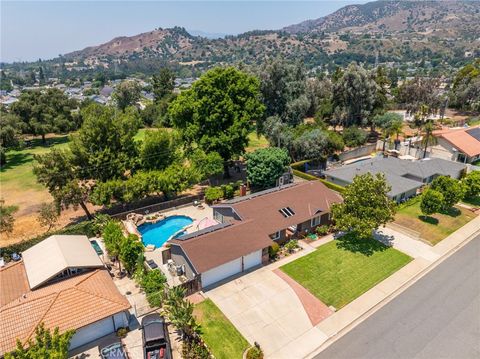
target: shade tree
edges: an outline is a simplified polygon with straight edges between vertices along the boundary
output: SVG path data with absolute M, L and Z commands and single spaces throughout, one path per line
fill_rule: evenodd
M 248 153 L 245 157 L 247 166 L 247 179 L 253 187 L 261 189 L 275 186 L 276 182 L 280 176 L 284 174 L 290 161 L 289 155 L 285 149 L 270 147 L 271 148 L 258 149 L 252 153 Z
M 338 230 L 348 232 L 361 239 L 371 238 L 374 230 L 387 223 L 393 220 L 396 210 L 396 204 L 387 196 L 390 189 L 385 177 L 381 172 L 374 175 L 370 173 L 364 174 L 355 176 L 352 183 L 345 187 L 345 191 L 342 193 L 343 199 L 343 203 L 332 204 L 332 213 L 335 226 Z

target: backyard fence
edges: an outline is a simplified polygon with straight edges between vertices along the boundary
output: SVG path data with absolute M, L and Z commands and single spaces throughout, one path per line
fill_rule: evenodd
M 148 213 L 165 211 L 173 208 L 177 208 L 185 206 L 190 205 L 195 201 L 201 201 L 204 197 L 204 193 L 196 195 L 191 195 L 177 198 L 169 201 L 165 201 L 146 206 L 134 208 L 134 207 L 119 213 L 110 214 L 112 218 L 123 220 L 126 219 L 127 215 L 134 212 L 144 214 L 148 214 Z

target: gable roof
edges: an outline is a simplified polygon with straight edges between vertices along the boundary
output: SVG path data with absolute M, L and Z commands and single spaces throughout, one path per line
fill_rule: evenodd
M 21 291 L 29 286 L 23 261 L 10 264 L 0 270 L 0 281 L 2 288 L 0 295 L 0 355 L 15 349 L 17 337 L 24 344 L 34 336 L 35 328 L 42 322 L 49 328 L 59 327 L 60 332 L 80 328 L 115 314 L 130 309 L 130 304 L 123 295 L 119 292 L 108 273 L 105 269 L 99 269 L 65 279 L 35 290 Z M 17 277 L 17 282 L 12 282 L 9 278 Z
M 234 221 L 229 225 L 220 225 L 216 228 L 199 235 L 192 234 L 169 241 L 171 245 L 180 246 L 198 274 L 272 245 L 272 241 L 269 235 L 297 224 L 307 221 L 319 213 L 329 212 L 332 204 L 342 201 L 341 196 L 328 188 L 319 181 L 310 181 L 303 183 L 265 191 L 214 206 L 212 208 L 232 208 L 241 217 L 242 221 Z M 279 210 L 285 207 L 289 207 L 296 213 L 292 216 L 285 217 Z
M 478 155 L 480 155 L 480 126 L 475 126 L 475 127 L 463 129 L 454 129 L 444 132 L 437 132 L 436 135 L 441 138 L 443 138 L 453 145 L 455 148 L 471 157 Z
M 96 268 L 103 267 L 103 264 L 93 248 L 87 237 L 83 235 L 53 235 L 23 252 L 22 254 L 29 286 L 33 289 L 43 284 L 60 273 L 69 268 Z

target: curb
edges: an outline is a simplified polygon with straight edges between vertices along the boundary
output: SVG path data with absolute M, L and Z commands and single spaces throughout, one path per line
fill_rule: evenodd
M 305 358 L 312 358 L 324 350 L 347 333 L 376 312 L 406 290 L 416 282 L 423 277 L 464 246 L 480 234 L 480 229 L 478 229 L 471 234 L 463 241 L 443 254 L 435 261 L 415 275 L 376 304 L 344 327 L 329 337 L 325 342 L 305 356 Z

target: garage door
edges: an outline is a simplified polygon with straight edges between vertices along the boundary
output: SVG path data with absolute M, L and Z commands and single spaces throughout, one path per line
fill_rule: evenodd
M 246 256 L 244 256 L 244 270 L 246 270 L 259 265 L 262 263 L 262 249 L 258 251 L 254 252 Z
M 242 270 L 242 266 L 241 257 L 235 260 L 219 266 L 215 268 L 209 270 L 201 274 L 202 287 L 206 287 L 228 277 L 240 273 Z
M 114 326 L 113 321 L 111 316 L 107 318 L 102 320 L 91 324 L 85 327 L 78 329 L 76 333 L 73 337 L 70 344 L 70 349 L 73 349 L 95 340 L 99 338 L 114 332 Z

